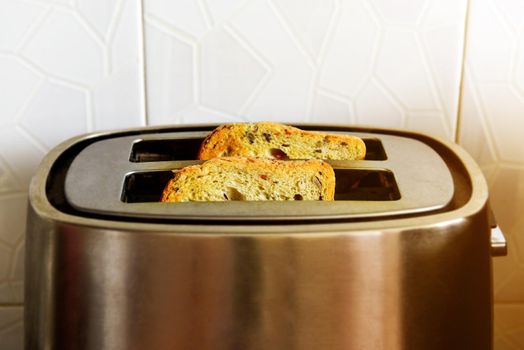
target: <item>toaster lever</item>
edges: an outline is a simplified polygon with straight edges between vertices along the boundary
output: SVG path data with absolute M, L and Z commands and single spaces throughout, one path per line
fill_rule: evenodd
M 502 232 L 499 227 L 493 227 L 495 228 L 491 228 L 491 252 L 492 256 L 506 256 L 507 254 L 507 243 L 505 238 Z
M 489 222 L 491 229 L 491 239 L 490 237 L 491 245 L 491 256 L 507 256 L 507 243 L 505 237 L 503 233 L 500 229 L 497 224 L 492 210 L 490 208 L 489 213 Z

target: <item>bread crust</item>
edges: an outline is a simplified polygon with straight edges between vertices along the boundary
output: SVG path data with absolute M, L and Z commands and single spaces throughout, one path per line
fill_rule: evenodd
M 246 157 L 224 157 L 211 159 L 202 164 L 186 167 L 175 173 L 174 178 L 169 181 L 164 190 L 161 198 L 161 202 L 208 201 L 249 200 L 333 200 L 335 191 L 335 172 L 329 164 L 320 160 L 308 160 L 286 161 Z
M 198 153 L 198 159 L 203 160 L 225 156 L 249 156 L 282 159 L 322 159 L 345 160 L 357 160 L 364 159 L 366 151 L 365 143 L 356 136 L 340 134 L 332 134 L 320 132 L 305 131 L 291 126 L 269 122 L 225 124 L 218 127 L 205 138 Z

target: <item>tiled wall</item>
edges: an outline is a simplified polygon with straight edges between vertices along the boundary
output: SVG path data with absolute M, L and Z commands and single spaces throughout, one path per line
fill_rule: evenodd
M 22 349 L 22 329 L 24 236 L 28 183 L 43 155 L 59 142 L 75 135 L 95 130 L 145 125 L 145 114 L 142 48 L 141 4 L 137 1 L 105 0 L 50 1 L 0 0 L 0 350 Z
M 353 123 L 408 128 L 427 131 L 442 137 L 453 138 L 455 131 L 463 48 L 466 1 L 403 1 L 403 11 L 389 1 L 327 0 L 295 1 L 291 0 L 209 1 L 180 1 L 147 0 L 144 7 L 148 80 L 149 122 L 153 124 L 188 122 L 207 122 L 219 120 L 260 120 Z
M 509 257 L 501 259 L 494 259 L 495 295 L 495 339 L 496 349 L 524 349 L 524 86 L 524 1 L 514 0 L 471 0 L 469 9 L 466 58 L 465 60 L 463 90 L 460 118 L 460 142 L 476 159 L 484 171 L 491 189 L 491 200 L 497 219 L 508 240 L 509 248 Z
M 341 0 L 0 0 L 0 348 L 22 349 L 24 223 L 28 182 L 42 156 L 53 146 L 70 136 L 96 130 L 155 124 L 266 120 L 360 124 L 414 129 L 461 143 L 480 163 L 490 183 L 494 210 L 511 247 L 509 257 L 495 259 L 496 350 L 524 349 L 524 215 L 524 124 L 524 2 L 517 0 Z

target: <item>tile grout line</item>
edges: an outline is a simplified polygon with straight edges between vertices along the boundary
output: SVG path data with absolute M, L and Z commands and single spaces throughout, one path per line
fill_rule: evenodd
M 18 307 L 24 307 L 25 305 L 25 303 L 0 303 L 0 310 L 1 308 Z
M 214 21 L 212 13 L 209 8 L 209 7 L 208 3 L 203 0 L 197 0 L 196 2 L 199 9 L 201 13 L 203 19 L 206 26 L 209 30 L 213 30 L 214 25 Z
M 462 116 L 463 96 L 466 62 L 467 49 L 468 37 L 469 25 L 469 21 L 471 6 L 471 0 L 466 0 L 466 6 L 465 13 L 463 41 L 462 56 L 461 69 L 458 89 L 458 97 L 456 113 L 455 128 L 453 137 L 453 141 L 458 145 L 460 141 L 460 136 Z
M 493 304 L 495 308 L 496 307 L 516 307 L 514 306 L 520 307 L 524 307 L 524 301 L 497 301 L 495 300 Z
M 110 21 L 109 26 L 105 34 L 105 39 L 106 43 L 104 52 L 107 59 L 106 66 L 107 76 L 112 75 L 115 64 L 114 59 L 114 54 L 112 50 L 114 38 L 124 11 L 124 4 L 123 0 L 117 1 L 112 13 L 112 17 Z
M 139 50 L 141 70 L 142 94 L 142 121 L 144 122 L 144 126 L 149 126 L 148 110 L 147 75 L 146 57 L 145 32 L 145 17 L 144 4 L 145 0 L 138 0 L 140 33 L 139 42 L 140 50 Z

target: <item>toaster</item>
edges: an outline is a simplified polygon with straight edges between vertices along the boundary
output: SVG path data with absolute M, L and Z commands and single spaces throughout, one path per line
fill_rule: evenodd
M 300 125 L 302 129 L 356 135 L 364 140 L 367 150 L 366 159 L 353 161 L 328 160 L 336 172 L 335 201 L 246 201 L 159 203 L 162 190 L 177 169 L 202 162 L 195 159 L 201 142 L 216 125 L 143 128 L 90 134 L 65 141 L 45 157 L 31 182 L 26 244 L 25 281 L 25 349 L 175 349 L 194 350 L 411 349 L 492 349 L 493 329 L 492 257 L 506 254 L 506 242 L 490 212 L 486 180 L 470 156 L 459 146 L 427 135 L 402 130 L 328 125 Z

